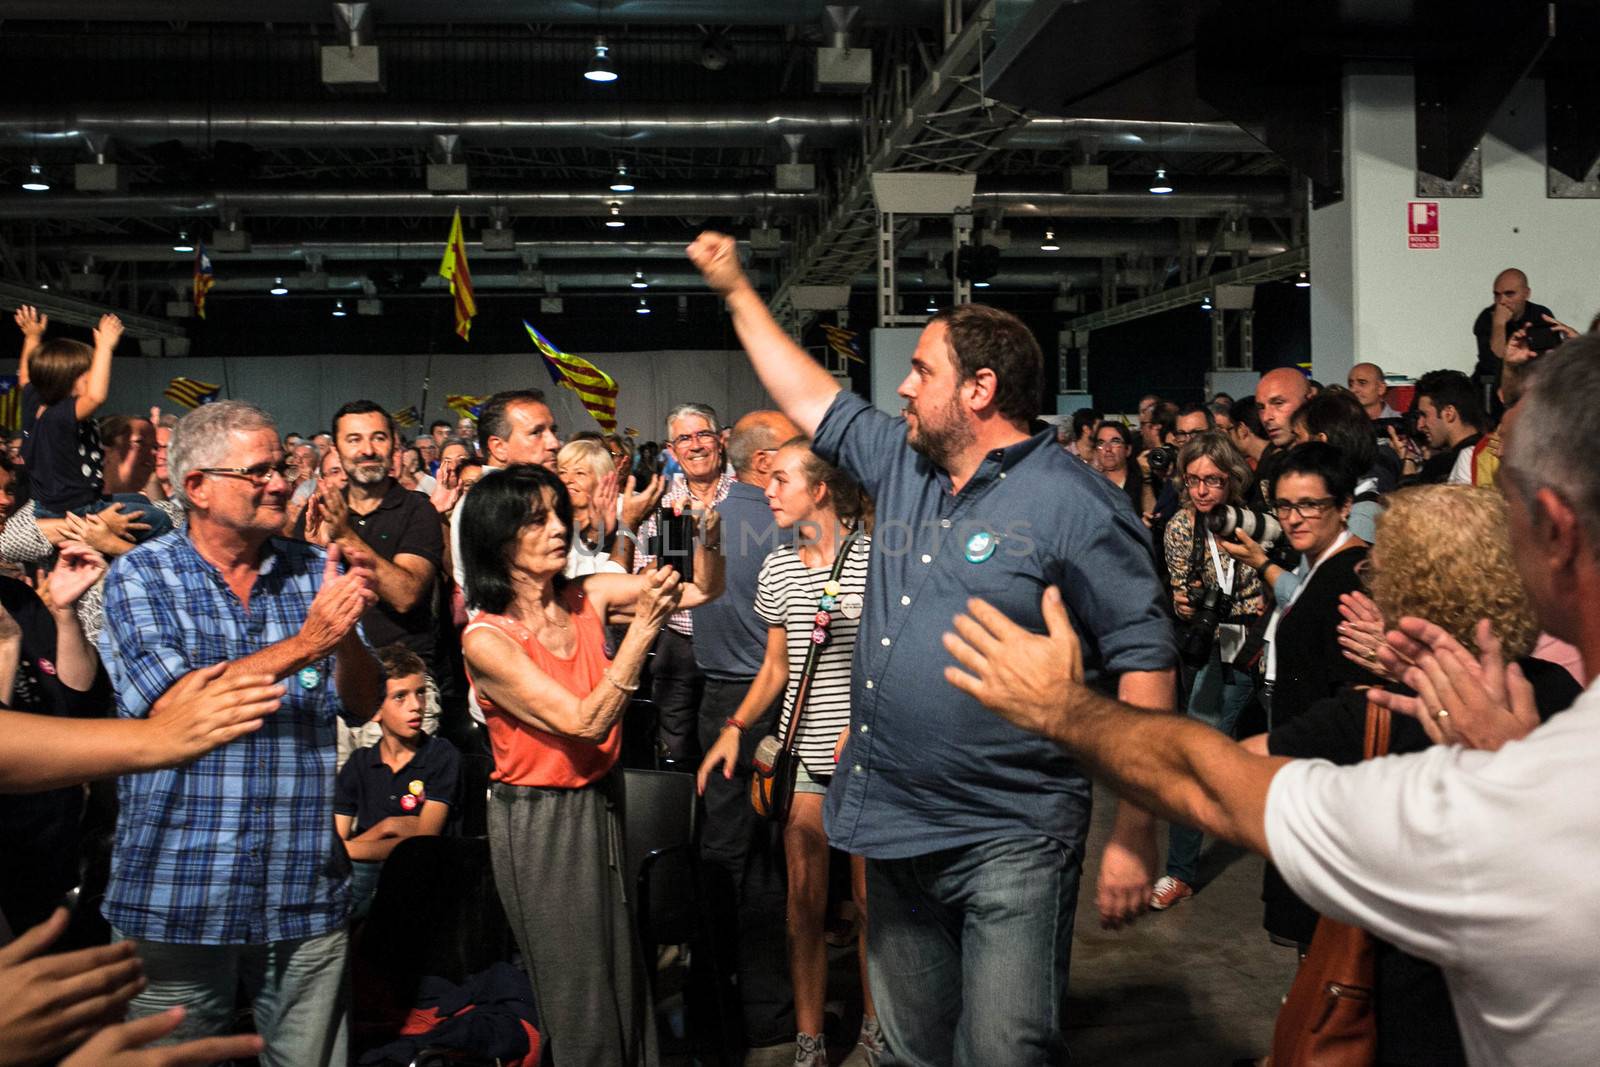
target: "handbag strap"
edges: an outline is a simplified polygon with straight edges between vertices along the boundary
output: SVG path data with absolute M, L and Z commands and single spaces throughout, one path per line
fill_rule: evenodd
M 791 749 L 798 734 L 798 728 L 809 694 L 810 686 L 820 659 L 823 645 L 812 642 L 809 646 L 798 683 L 794 704 L 782 745 L 783 750 Z M 847 557 L 857 541 L 853 534 L 845 538 L 838 551 L 827 582 L 838 582 Z
M 1369 700 L 1367 704 L 1364 743 L 1364 759 L 1369 760 L 1388 754 L 1390 739 L 1391 715 L 1389 710 L 1374 703 Z

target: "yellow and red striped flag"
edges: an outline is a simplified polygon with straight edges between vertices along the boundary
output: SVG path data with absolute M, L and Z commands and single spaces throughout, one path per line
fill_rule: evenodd
M 11 432 L 21 431 L 21 402 L 22 389 L 18 385 L 18 375 L 2 375 L 0 379 L 0 429 Z
M 561 351 L 525 320 L 524 325 L 533 342 L 540 352 L 555 384 L 566 387 L 576 393 L 585 408 L 605 431 L 612 432 L 617 426 L 616 403 L 618 390 L 616 381 L 585 359 Z
M 452 225 L 438 273 L 448 281 L 454 301 L 455 332 L 464 340 L 469 340 L 471 320 L 477 313 L 471 276 L 467 258 L 459 209 L 453 215 Z
M 221 386 L 182 376 L 171 379 L 163 394 L 175 403 L 187 409 L 192 409 L 214 401 L 221 390 Z
M 199 317 L 205 320 L 207 296 L 215 281 L 211 260 L 204 248 L 203 241 L 196 241 L 196 248 L 193 281 L 193 304 Z
M 461 394 L 449 394 L 446 399 L 446 407 L 455 412 L 462 418 L 478 419 L 482 405 L 489 397 Z

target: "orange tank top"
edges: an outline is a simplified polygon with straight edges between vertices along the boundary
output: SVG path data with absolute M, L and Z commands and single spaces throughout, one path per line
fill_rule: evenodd
M 619 758 L 621 739 L 620 717 L 601 744 L 591 744 L 544 731 L 500 709 L 473 687 L 479 706 L 484 711 L 495 767 L 491 778 L 507 784 L 538 787 L 578 788 L 600 780 L 611 770 Z M 533 665 L 579 699 L 585 697 L 599 684 L 610 662 L 605 653 L 602 622 L 580 590 L 572 587 L 564 596 L 575 627 L 575 651 L 571 658 L 561 658 L 545 648 L 524 625 L 506 616 L 481 613 L 473 618 L 466 631 L 482 626 L 492 627 L 507 635 L 523 650 Z

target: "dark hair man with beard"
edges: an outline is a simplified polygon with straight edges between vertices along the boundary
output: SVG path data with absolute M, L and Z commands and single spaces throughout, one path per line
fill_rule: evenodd
M 1065 1059 L 1065 988 L 1091 790 L 1080 768 L 940 681 L 940 668 L 952 662 L 940 639 L 971 596 L 990 598 L 1034 633 L 1045 633 L 1039 593 L 1058 586 L 1098 676 L 1133 704 L 1167 711 L 1174 705 L 1173 644 L 1144 527 L 1118 488 L 1056 446 L 1053 428 L 1030 437 L 1027 422 L 1037 414 L 1043 360 L 1035 339 L 1015 315 L 971 304 L 934 317 L 923 332 L 897 394 L 906 402 L 903 423 L 848 392 L 775 323 L 739 265 L 734 239 L 706 232 L 689 249 L 689 256 L 729 307 L 737 334 L 765 388 L 824 458 L 853 474 L 875 500 L 877 516 L 866 595 L 820 608 L 861 619 L 853 665 L 852 718 L 827 798 L 826 827 L 833 846 L 867 857 L 870 963 L 876 1004 L 888 1047 L 909 1062 L 1057 1063 Z M 1145 908 L 1155 860 L 1154 822 L 1137 808 L 1122 808 L 1102 863 L 1098 899 L 1103 921 L 1118 926 Z

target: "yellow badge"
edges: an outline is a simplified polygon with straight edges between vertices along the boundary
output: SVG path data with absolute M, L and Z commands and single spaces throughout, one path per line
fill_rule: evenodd
M 410 782 L 408 786 L 409 793 L 416 796 L 420 796 L 424 790 L 424 782 L 418 778 Z
M 823 593 L 828 596 L 837 597 L 841 591 L 840 584 L 836 581 L 827 581 L 823 587 Z

